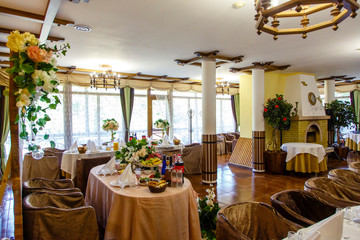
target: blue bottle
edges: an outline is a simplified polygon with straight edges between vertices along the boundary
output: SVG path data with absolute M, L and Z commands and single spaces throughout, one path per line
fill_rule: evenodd
M 161 174 L 164 175 L 165 175 L 166 169 L 166 155 L 163 155 L 163 160 Z

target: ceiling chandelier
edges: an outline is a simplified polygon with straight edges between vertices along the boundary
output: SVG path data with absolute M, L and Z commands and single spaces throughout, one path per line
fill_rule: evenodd
M 216 86 L 216 90 L 217 94 L 219 91 L 222 95 L 226 94 L 229 94 L 230 93 L 229 89 L 230 91 L 230 83 L 225 81 L 225 82 L 216 83 L 215 88 Z
M 121 75 L 119 74 L 113 73 L 111 69 L 111 66 L 107 65 L 101 65 L 99 66 L 103 69 L 103 73 L 95 73 L 95 72 L 90 74 L 90 87 L 98 89 L 99 87 L 107 89 L 109 87 L 116 89 L 120 89 L 120 85 Z
M 338 24 L 350 16 L 354 19 L 357 14 L 356 12 L 360 6 L 355 0 L 290 0 L 286 1 L 278 0 L 255 0 L 255 9 L 257 13 L 255 17 L 257 32 L 259 35 L 264 32 L 274 35 L 274 40 L 278 40 L 278 35 L 301 34 L 303 39 L 307 38 L 307 33 L 329 27 L 332 27 L 335 32 L 338 28 Z M 307 17 L 311 15 L 318 20 L 327 9 L 329 12 L 329 19 L 315 23 L 310 24 L 310 19 Z M 295 18 L 299 18 L 298 27 L 288 28 L 283 28 L 279 29 L 280 23 L 280 19 L 288 20 L 290 21 L 282 25 L 286 26 L 294 22 Z M 276 5 L 275 1 L 280 1 L 279 5 Z M 313 16 L 316 12 L 318 16 Z

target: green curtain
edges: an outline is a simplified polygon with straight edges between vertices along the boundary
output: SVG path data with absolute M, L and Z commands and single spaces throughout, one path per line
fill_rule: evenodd
M 357 122 L 359 122 L 360 120 L 360 90 L 356 90 L 354 91 L 353 92 L 354 100 L 354 104 L 355 114 Z M 358 126 L 360 125 L 357 125 L 357 130 L 359 130 Z
M 7 160 L 5 152 L 5 145 L 4 145 L 9 133 L 10 128 L 9 119 L 9 100 L 8 96 L 4 96 L 3 94 L 3 90 L 5 90 L 5 87 L 0 86 L 0 153 L 1 159 L 0 157 L 1 163 L 1 173 L 4 173 L 5 167 Z
M 239 94 L 240 93 L 234 95 L 235 110 L 236 116 L 236 124 L 237 122 L 236 129 L 238 131 L 240 131 L 240 104 Z
M 127 87 L 120 89 L 120 97 L 122 110 L 124 122 L 125 132 L 124 140 L 127 142 L 129 137 L 130 127 L 131 117 L 133 108 L 134 100 L 134 89 L 127 86 Z

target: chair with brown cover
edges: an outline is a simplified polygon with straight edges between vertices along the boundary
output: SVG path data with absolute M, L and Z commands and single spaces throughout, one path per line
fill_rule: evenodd
M 251 202 L 243 202 L 241 203 L 234 204 L 220 210 L 217 216 L 217 220 L 216 239 L 227 240 L 242 240 L 259 239 L 263 240 L 272 239 L 282 239 L 286 237 L 289 231 L 297 231 L 303 227 L 288 220 L 283 217 L 272 207 L 265 203 Z
M 25 197 L 23 201 L 23 219 L 24 239 L 30 240 L 61 239 L 65 239 L 80 240 L 84 239 L 91 240 L 95 240 L 99 239 L 97 222 L 95 212 L 92 206 L 84 206 L 84 201 L 83 196 L 80 192 L 74 193 L 60 194 L 44 192 L 36 192 Z
M 202 145 L 192 145 L 194 146 L 184 148 L 181 157 L 184 163 L 184 170 L 185 174 L 201 174 L 202 153 Z
M 91 169 L 99 165 L 106 164 L 111 158 L 111 156 L 105 156 L 101 157 L 85 158 L 77 159 L 76 164 L 76 175 L 75 186 L 80 189 L 83 194 L 87 193 L 86 192 L 87 183 L 89 174 Z
M 59 166 L 61 166 L 63 152 L 66 150 L 63 149 L 53 148 L 49 147 L 51 148 L 45 148 L 43 149 L 46 154 L 46 152 L 54 154 L 58 159 Z
M 225 138 L 225 152 L 226 154 L 230 154 L 232 151 L 232 142 L 235 138 L 235 136 L 229 133 L 224 133 L 221 135 L 225 136 L 226 140 Z
M 23 183 L 23 197 L 24 197 L 34 192 L 41 192 L 43 191 L 57 193 L 63 193 L 80 192 L 80 189 L 74 187 L 73 181 L 69 179 L 51 180 L 46 179 L 42 178 L 36 178 L 27 181 Z
M 24 182 L 30 179 L 37 178 L 39 177 L 48 179 L 53 180 L 59 179 L 60 177 L 60 167 L 58 164 L 58 159 L 56 156 L 47 154 L 42 158 L 40 159 L 36 159 L 32 157 L 31 153 L 26 153 L 24 157 L 23 168 L 22 181 Z
M 307 227 L 328 217 L 336 213 L 337 206 L 333 205 L 318 197 L 316 194 L 302 190 L 297 189 L 295 190 L 286 190 L 272 195 L 271 200 L 271 205 L 285 218 L 302 226 Z
M 226 137 L 221 134 L 217 134 L 217 155 L 221 155 L 226 154 L 225 149 L 226 141 Z
M 360 174 L 356 172 L 346 169 L 332 169 L 328 174 L 328 178 L 329 178 L 341 184 L 354 188 L 358 188 L 360 192 Z
M 349 164 L 349 169 L 360 174 L 360 162 L 352 162 L 350 163 Z
M 344 208 L 349 206 L 353 206 L 360 205 L 360 192 L 357 190 L 352 188 L 346 187 L 326 177 L 315 177 L 307 180 L 304 185 L 304 189 L 315 194 L 326 201 L 340 208 Z

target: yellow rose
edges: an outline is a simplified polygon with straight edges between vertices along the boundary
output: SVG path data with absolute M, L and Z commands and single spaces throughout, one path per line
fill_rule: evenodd
M 17 52 L 22 51 L 24 50 L 26 46 L 26 42 L 24 38 L 21 33 L 17 30 L 12 32 L 11 33 L 8 37 L 7 36 L 8 41 L 6 44 L 7 47 L 12 51 Z
M 35 37 L 36 36 L 28 32 L 24 32 L 26 33 L 23 33 L 23 35 L 25 39 L 25 41 L 29 43 L 29 45 L 34 45 L 34 46 L 38 45 L 40 41 Z

